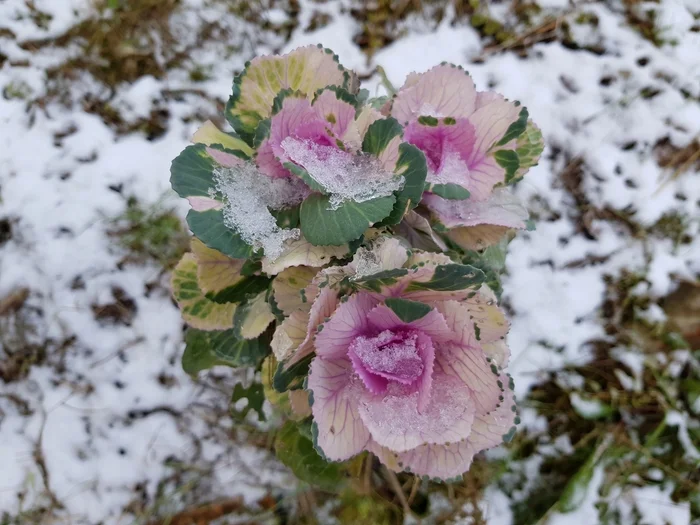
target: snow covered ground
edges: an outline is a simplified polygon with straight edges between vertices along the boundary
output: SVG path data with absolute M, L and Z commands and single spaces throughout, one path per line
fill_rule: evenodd
M 481 89 L 487 87 L 524 102 L 548 143 L 541 162 L 517 188 L 536 220 L 537 230 L 519 234 L 510 246 L 503 294 L 513 322 L 509 340 L 514 356 L 511 366 L 520 400 L 548 373 L 591 358 L 591 341 L 608 339 L 604 306 L 610 283 L 632 273 L 640 278 L 632 293 L 648 301 L 640 314 L 658 322 L 666 316 L 659 305 L 683 281 L 696 281 L 700 271 L 700 173 L 696 157 L 674 178 L 675 168 L 660 165 L 661 146 L 674 151 L 700 140 L 700 6 L 696 0 L 666 0 L 654 5 L 658 47 L 631 25 L 623 2 L 574 2 L 541 0 L 532 25 L 569 39 L 532 37 L 525 50 L 489 47 L 474 27 L 455 18 L 450 6 L 440 23 L 428 24 L 415 14 L 402 21 L 401 37 L 369 58 L 352 40 L 362 29 L 346 1 L 301 2 L 298 13 L 278 8 L 256 14 L 256 24 L 234 17 L 225 1 L 186 0 L 168 17 L 168 41 L 153 23 L 148 57 L 126 37 L 114 56 L 134 56 L 132 81 L 110 85 L 92 69 L 80 66 L 84 40 L 60 37 L 97 16 L 90 0 L 0 0 L 0 281 L 0 299 L 18 296 L 17 307 L 0 308 L 0 433 L 0 523 L 140 523 L 205 499 L 243 497 L 247 508 L 262 515 L 268 493 L 278 498 L 293 494 L 287 471 L 266 454 L 245 444 L 228 417 L 228 400 L 236 378 L 232 370 L 218 369 L 195 382 L 180 370 L 182 325 L 161 266 L 157 262 L 124 263 L 124 252 L 109 233 L 112 218 L 123 213 L 130 196 L 147 206 L 157 203 L 184 216 L 185 208 L 169 190 L 169 165 L 201 122 L 220 115 L 233 75 L 253 55 L 319 42 L 338 53 L 343 64 L 363 75 L 372 94 L 383 90 L 374 66 L 381 65 L 393 85 L 400 85 L 407 74 L 447 61 L 465 66 Z M 619 507 L 621 524 L 642 513 L 645 524 L 690 524 L 690 504 L 672 501 L 667 483 L 642 486 L 610 495 Z M 597 467 L 573 513 L 548 512 L 542 524 L 598 523 L 602 467 Z M 487 490 L 483 511 L 488 523 L 512 523 L 506 494 L 496 487 Z M 629 368 L 641 367 L 641 353 L 633 347 L 617 349 Z M 509 2 L 491 6 L 491 16 L 507 25 L 510 21 Z M 662 226 L 675 216 L 683 229 L 676 240 Z M 524 426 L 536 430 L 543 420 L 526 408 Z M 668 424 L 680 429 L 696 424 L 678 412 Z M 688 457 L 698 457 L 697 440 L 681 439 Z M 692 358 L 687 351 L 673 356 L 681 368 Z M 18 351 L 24 358 L 12 371 Z M 153 71 L 139 74 L 146 62 Z

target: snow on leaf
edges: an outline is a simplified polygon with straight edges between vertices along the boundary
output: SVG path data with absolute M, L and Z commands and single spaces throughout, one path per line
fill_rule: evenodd
M 214 171 L 215 191 L 223 195 L 226 204 L 223 211 L 224 223 L 241 236 L 246 243 L 257 249 L 262 249 L 269 258 L 274 259 L 282 254 L 284 241 L 296 239 L 300 236 L 299 230 L 280 228 L 270 210 L 284 209 L 300 203 L 306 192 L 294 179 L 272 179 L 261 174 L 252 162 L 233 168 L 219 168 Z

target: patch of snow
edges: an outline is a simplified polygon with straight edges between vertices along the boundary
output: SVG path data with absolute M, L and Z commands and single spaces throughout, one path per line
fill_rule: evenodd
M 254 163 L 246 162 L 232 168 L 217 168 L 214 173 L 215 186 L 212 190 L 212 199 L 217 192 L 224 196 L 225 201 L 224 214 L 224 221 L 227 226 L 241 235 L 242 239 L 248 244 L 263 251 L 270 260 L 275 260 L 283 253 L 285 241 L 299 239 L 301 232 L 298 228 L 290 229 L 280 228 L 270 210 L 278 210 L 299 204 L 306 194 L 303 185 L 297 178 L 269 178 L 260 173 Z

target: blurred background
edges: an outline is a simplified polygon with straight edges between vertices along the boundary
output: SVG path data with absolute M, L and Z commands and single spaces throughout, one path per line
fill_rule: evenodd
M 466 0 L 262 0 L 0 0 L 0 525 L 61 524 L 358 524 L 431 523 L 524 525 L 625 524 L 654 525 L 700 523 L 700 4 L 699 0 Z M 446 61 L 465 66 L 480 89 L 493 89 L 525 104 L 548 143 L 540 162 L 517 187 L 538 227 L 511 242 L 504 278 L 504 304 L 513 322 L 509 340 L 522 422 L 513 442 L 479 457 L 461 483 L 440 486 L 402 475 L 403 495 L 366 491 L 352 479 L 346 490 L 334 495 L 298 484 L 271 452 L 275 424 L 257 425 L 230 406 L 233 386 L 246 377 L 221 367 L 193 379 L 180 370 L 182 322 L 170 297 L 168 273 L 189 245 L 183 218 L 187 207 L 169 189 L 169 164 L 207 118 L 220 125 L 233 77 L 254 55 L 283 51 L 316 42 L 335 50 L 344 66 L 355 69 L 372 95 L 383 94 L 381 70 L 397 88 L 408 74 Z

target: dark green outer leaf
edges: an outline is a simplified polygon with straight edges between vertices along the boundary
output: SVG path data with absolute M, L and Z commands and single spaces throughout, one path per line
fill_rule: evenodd
M 454 183 L 448 183 L 446 184 L 432 184 L 426 189 L 429 191 L 445 199 L 454 200 L 464 200 L 470 197 L 470 191 Z
M 312 194 L 302 203 L 300 213 L 301 230 L 308 241 L 315 245 L 341 245 L 352 241 L 360 237 L 369 227 L 385 218 L 390 212 L 395 201 L 394 195 L 382 197 L 359 203 L 352 201 L 346 201 L 336 210 L 328 210 L 330 197 L 318 194 Z
M 384 303 L 404 322 L 409 323 L 425 317 L 432 309 L 429 305 L 414 301 L 398 298 L 387 298 Z
M 182 359 L 182 365 L 185 372 L 192 375 L 216 365 L 225 365 L 233 367 L 257 367 L 270 351 L 269 344 L 271 337 L 271 329 L 266 332 L 258 338 L 249 340 L 240 339 L 234 329 L 222 331 L 203 331 L 189 328 L 185 337 L 186 347 Z
M 510 150 L 499 150 L 494 153 L 494 157 L 498 164 L 506 170 L 505 179 L 505 183 L 510 183 L 514 177 L 520 165 L 518 154 L 514 151 Z
M 402 135 L 403 129 L 396 119 L 390 117 L 385 119 L 374 121 L 368 128 L 363 140 L 362 149 L 363 152 L 377 155 L 381 154 L 394 137 Z
M 402 219 L 406 212 L 416 207 L 421 200 L 424 189 L 427 172 L 427 167 L 424 154 L 416 147 L 407 143 L 401 143 L 399 146 L 399 157 L 396 167 L 396 172 L 401 172 L 405 165 L 405 169 L 401 174 L 405 180 L 403 188 L 397 194 L 397 200 L 390 215 L 381 223 L 388 225 L 398 224 Z
M 255 275 L 242 280 L 218 292 L 206 294 L 207 299 L 219 303 L 239 303 L 267 289 L 272 279 L 265 276 Z
M 297 363 L 287 368 L 285 362 L 279 362 L 272 381 L 272 385 L 275 390 L 281 393 L 291 390 L 302 388 L 302 384 L 308 373 L 310 364 L 314 355 L 309 355 Z
M 253 248 L 244 241 L 240 236 L 225 225 L 222 210 L 209 210 L 201 212 L 190 210 L 187 216 L 187 222 L 189 227 L 193 234 L 203 242 L 206 246 L 219 251 L 228 256 L 233 258 L 244 259 L 251 257 L 254 252 Z
M 254 383 L 247 387 L 243 387 L 242 383 L 238 383 L 234 388 L 232 396 L 230 410 L 233 417 L 240 421 L 244 420 L 249 412 L 253 409 L 257 414 L 258 420 L 264 422 L 266 418 L 263 408 L 265 397 L 263 385 L 259 383 Z M 236 402 L 242 399 L 248 399 L 247 405 L 239 411 L 235 407 Z
M 185 198 L 193 196 L 201 196 L 208 197 L 210 189 L 214 187 L 213 172 L 215 165 L 214 161 L 206 153 L 204 144 L 190 145 L 177 156 L 173 161 L 171 167 L 171 176 L 170 180 L 172 188 L 181 197 Z
M 456 264 L 436 266 L 435 272 L 431 280 L 426 282 L 421 282 L 413 281 L 406 289 L 407 292 L 423 290 L 444 291 L 452 291 L 463 290 L 469 288 L 476 288 L 482 285 L 486 279 L 484 272 L 472 266 Z
M 371 290 L 379 293 L 383 287 L 395 284 L 399 280 L 396 278 L 408 275 L 408 270 L 404 268 L 398 268 L 380 272 L 355 280 L 353 283 L 356 287 Z

